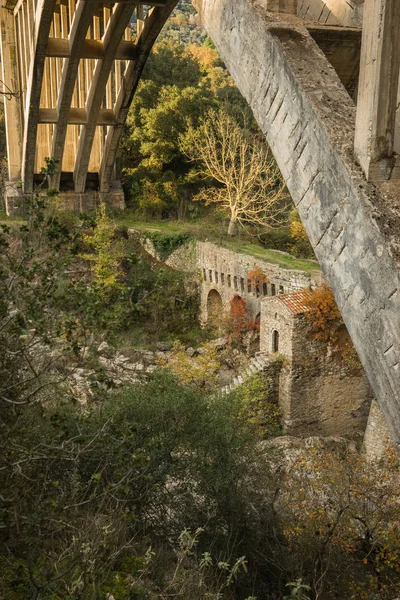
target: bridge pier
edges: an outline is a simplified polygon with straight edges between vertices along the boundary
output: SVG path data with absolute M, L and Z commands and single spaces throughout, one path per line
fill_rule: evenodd
M 400 179 L 400 156 L 394 153 L 396 118 L 396 112 L 398 100 L 400 63 L 400 2 L 396 0 L 369 0 L 365 5 L 361 57 L 355 140 L 355 153 L 367 179 L 371 181 L 377 180 Z

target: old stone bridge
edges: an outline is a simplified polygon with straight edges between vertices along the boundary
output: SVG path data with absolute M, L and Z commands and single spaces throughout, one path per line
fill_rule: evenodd
M 400 38 L 400 2 L 396 0 L 198 0 L 193 0 L 207 29 L 266 136 L 293 197 L 325 275 L 333 289 L 349 331 L 395 439 L 400 443 L 400 118 L 396 111 L 399 106 Z M 127 113 L 151 47 L 178 0 L 127 0 L 100 2 L 96 0 L 3 0 L 1 11 L 1 38 L 9 171 L 8 206 L 31 191 L 46 155 L 60 161 L 62 172 L 52 177 L 51 186 L 71 188 L 72 201 L 81 202 L 93 187 L 116 203 L 122 197 L 114 180 L 115 156 Z M 137 24 L 134 42 L 129 27 L 134 12 Z

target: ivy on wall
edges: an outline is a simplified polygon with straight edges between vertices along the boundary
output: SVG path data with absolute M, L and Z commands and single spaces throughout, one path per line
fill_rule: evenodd
M 194 235 L 188 232 L 172 234 L 171 233 L 155 232 L 149 232 L 145 235 L 152 243 L 160 259 L 163 261 L 167 260 L 170 255 L 180 247 L 194 239 Z

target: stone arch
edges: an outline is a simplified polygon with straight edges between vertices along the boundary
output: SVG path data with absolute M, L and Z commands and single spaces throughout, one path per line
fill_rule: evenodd
M 207 299 L 207 324 L 213 326 L 218 326 L 220 322 L 223 309 L 223 304 L 221 296 L 216 289 L 211 289 L 208 294 Z

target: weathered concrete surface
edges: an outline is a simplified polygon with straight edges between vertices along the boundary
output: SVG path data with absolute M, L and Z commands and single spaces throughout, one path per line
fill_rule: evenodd
M 373 401 L 371 405 L 368 421 L 364 437 L 363 448 L 366 458 L 374 462 L 383 458 L 384 456 L 393 446 L 390 432 L 379 405 L 376 401 Z
M 252 108 L 256 119 L 265 134 L 299 211 L 319 261 L 332 288 L 346 324 L 372 386 L 396 441 L 400 442 L 400 241 L 400 202 L 398 186 L 387 182 L 379 187 L 368 184 L 354 159 L 355 106 L 326 58 L 309 35 L 302 22 L 294 16 L 268 13 L 254 0 L 203 0 L 200 7 L 202 21 L 225 61 L 238 86 Z
M 355 102 L 357 97 L 360 64 L 361 42 L 361 29 L 357 29 L 337 26 L 328 27 L 317 25 L 309 25 L 307 28 L 310 34 L 324 53 L 335 70 L 346 89 Z
M 362 42 L 355 138 L 355 154 L 368 180 L 374 181 L 379 180 L 400 179 L 400 157 L 394 153 L 395 128 L 400 66 L 400 2 L 396 0 L 369 0 L 365 8 Z

